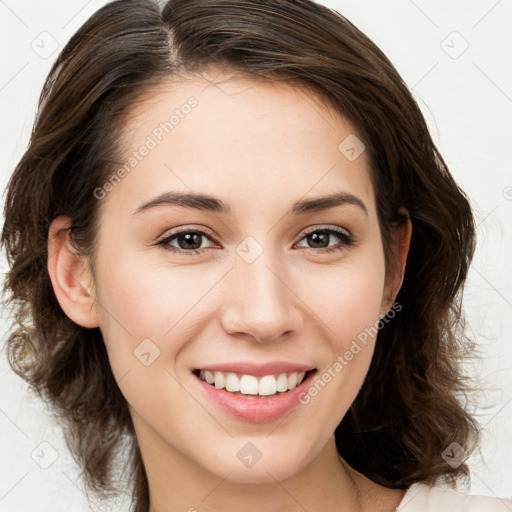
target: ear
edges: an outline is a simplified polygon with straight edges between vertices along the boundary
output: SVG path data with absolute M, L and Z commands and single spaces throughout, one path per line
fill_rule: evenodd
M 410 243 L 412 234 L 412 224 L 408 212 L 404 208 L 400 208 L 399 213 L 399 220 L 392 229 L 392 258 L 388 265 L 386 272 L 385 287 L 383 299 L 383 308 L 386 310 L 392 306 L 402 285 L 405 271 L 407 257 L 409 252 Z
M 62 216 L 53 220 L 50 226 L 48 236 L 48 258 L 47 267 L 56 298 L 66 315 L 77 324 L 87 328 L 93 328 L 99 326 L 93 281 L 86 256 L 79 255 L 72 245 L 69 228 L 71 224 L 69 217 Z

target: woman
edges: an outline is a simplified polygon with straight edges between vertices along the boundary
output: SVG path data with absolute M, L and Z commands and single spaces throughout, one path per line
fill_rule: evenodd
M 467 510 L 502 510 L 508 501 L 482 497 L 465 498 L 440 483 L 453 484 L 470 473 L 464 461 L 478 443 L 477 423 L 458 401 L 466 390 L 458 364 L 465 351 L 459 299 L 474 249 L 474 223 L 469 203 L 451 176 L 408 89 L 382 51 L 343 17 L 308 0 L 288 1 L 170 0 L 163 9 L 150 0 L 123 0 L 110 3 L 92 16 L 62 51 L 45 84 L 31 143 L 9 182 L 2 239 L 11 266 L 5 285 L 20 323 L 8 340 L 12 366 L 63 416 L 71 449 L 83 466 L 87 485 L 99 493 L 112 490 L 122 441 L 129 441 L 134 511 L 284 511 L 299 510 L 348 511 L 439 510 L 468 503 Z

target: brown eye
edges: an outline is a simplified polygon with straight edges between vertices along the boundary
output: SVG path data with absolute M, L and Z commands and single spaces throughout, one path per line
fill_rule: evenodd
M 316 248 L 324 248 L 329 246 L 330 237 L 331 237 L 330 233 L 324 231 L 321 232 L 315 232 L 307 235 L 306 238 L 311 247 Z
M 175 238 L 180 249 L 197 249 L 201 248 L 202 242 L 202 235 L 194 232 L 195 233 L 182 233 L 175 236 Z
M 308 246 L 300 245 L 298 247 L 304 247 L 307 249 L 318 249 L 313 252 L 328 252 L 342 249 L 353 244 L 354 240 L 350 234 L 344 230 L 331 228 L 325 228 L 323 229 L 316 229 L 305 234 L 302 239 L 307 242 Z M 338 239 L 338 243 L 334 245 L 329 245 L 333 239 Z
M 211 241 L 211 237 L 202 231 L 196 230 L 182 230 L 177 232 L 172 233 L 157 243 L 157 245 L 163 246 L 167 250 L 174 252 L 180 252 L 194 254 L 201 252 L 201 250 L 208 247 L 208 245 L 202 245 L 205 239 Z

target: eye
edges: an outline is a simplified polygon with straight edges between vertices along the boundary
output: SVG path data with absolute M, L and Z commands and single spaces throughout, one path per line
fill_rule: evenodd
M 354 244 L 354 240 L 351 234 L 347 231 L 343 229 L 330 227 L 331 228 L 323 228 L 312 230 L 306 233 L 301 240 L 304 240 L 311 245 L 305 248 L 310 250 L 308 251 L 313 253 L 324 252 L 330 252 L 342 250 Z M 333 238 L 337 238 L 340 242 L 336 245 L 332 246 L 329 244 Z M 304 245 L 299 245 L 299 247 L 304 247 Z
M 173 232 L 155 244 L 161 246 L 162 246 L 167 250 L 178 253 L 195 254 L 201 253 L 203 249 L 209 247 L 203 243 L 206 240 L 212 241 L 212 237 L 203 231 L 189 228 Z
M 165 249 L 175 253 L 181 253 L 189 255 L 199 254 L 209 247 L 213 247 L 208 243 L 214 241 L 213 237 L 204 231 L 196 229 L 192 229 L 188 228 L 174 231 L 169 234 L 155 244 L 161 246 Z M 349 246 L 353 245 L 355 241 L 349 232 L 340 228 L 328 227 L 330 228 L 317 228 L 306 233 L 301 240 L 305 240 L 311 247 L 298 244 L 299 247 L 305 247 L 309 252 L 318 253 L 332 252 L 342 250 Z M 329 244 L 334 239 L 338 239 L 338 243 L 334 246 Z

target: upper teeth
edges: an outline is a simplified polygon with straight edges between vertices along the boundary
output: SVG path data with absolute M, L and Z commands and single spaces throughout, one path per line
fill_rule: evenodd
M 219 389 L 225 389 L 230 392 L 240 392 L 244 394 L 268 396 L 280 392 L 285 392 L 293 389 L 302 382 L 305 376 L 305 372 L 283 373 L 277 375 L 266 375 L 259 378 L 252 375 L 238 375 L 234 373 L 226 373 L 219 371 L 215 371 L 201 370 L 199 376 L 203 380 Z

